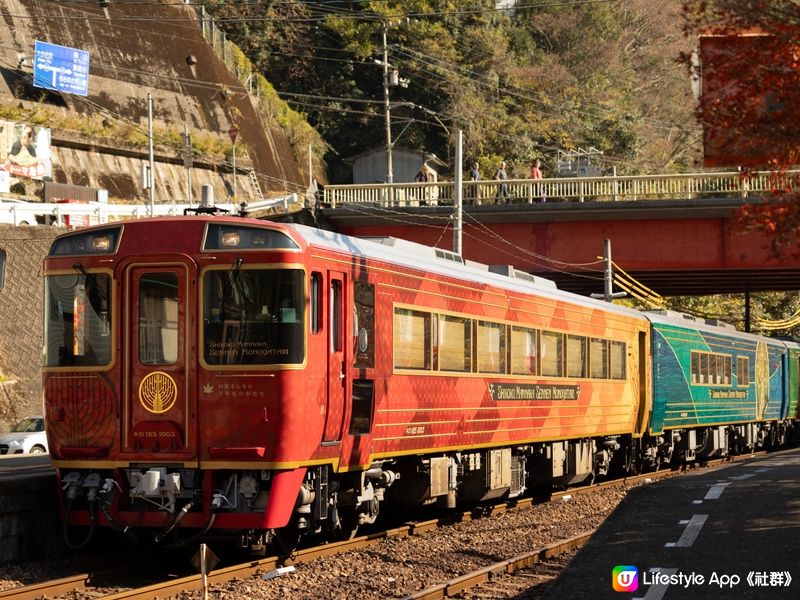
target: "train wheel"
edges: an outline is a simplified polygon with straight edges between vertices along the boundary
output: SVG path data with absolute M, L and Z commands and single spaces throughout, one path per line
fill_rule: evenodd
M 353 539 L 356 536 L 359 524 L 359 520 L 357 512 L 351 509 L 338 509 L 338 522 L 335 526 L 333 532 L 334 539 L 341 541 Z
M 274 531 L 273 544 L 278 553 L 284 555 L 291 555 L 299 547 L 302 535 L 301 531 L 297 526 L 296 522 L 292 521 L 288 525 Z

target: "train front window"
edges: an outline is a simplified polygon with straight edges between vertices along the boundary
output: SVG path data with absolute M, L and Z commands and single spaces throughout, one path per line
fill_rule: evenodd
M 110 365 L 112 357 L 111 328 L 112 317 L 111 292 L 111 280 L 107 274 L 82 272 L 66 275 L 53 275 L 45 277 L 44 365 L 48 367 L 94 367 Z
M 241 262 L 234 262 L 233 266 L 224 270 L 208 270 L 203 279 L 204 313 L 203 349 L 205 362 L 210 365 L 261 365 L 302 363 L 304 358 L 305 308 L 304 274 L 302 270 L 286 269 L 254 269 L 243 267 Z

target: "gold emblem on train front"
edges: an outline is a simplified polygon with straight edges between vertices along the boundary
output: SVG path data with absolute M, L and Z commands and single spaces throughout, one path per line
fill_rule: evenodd
M 178 395 L 177 385 L 174 379 L 166 373 L 161 371 L 155 371 L 143 378 L 139 386 L 139 400 L 143 407 L 150 412 L 156 414 L 166 413 L 175 403 Z

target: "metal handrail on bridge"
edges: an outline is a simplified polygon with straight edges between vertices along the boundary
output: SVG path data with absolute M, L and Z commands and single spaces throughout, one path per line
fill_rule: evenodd
M 497 198 L 500 185 L 504 183 L 508 192 L 509 202 L 528 203 L 559 201 L 597 202 L 614 201 L 633 201 L 657 199 L 685 199 L 729 197 L 747 197 L 753 195 L 762 195 L 776 189 L 800 189 L 800 169 L 778 173 L 767 171 L 743 173 L 738 171 L 663 175 L 549 178 L 540 180 L 512 179 L 501 182 L 490 180 L 463 182 L 463 204 L 493 204 Z M 323 202 L 332 208 L 342 204 L 375 204 L 386 207 L 452 205 L 455 197 L 455 182 L 341 185 L 328 185 L 324 187 Z

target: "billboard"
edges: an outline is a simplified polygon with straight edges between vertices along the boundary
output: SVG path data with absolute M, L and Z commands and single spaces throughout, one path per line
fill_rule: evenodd
M 41 127 L 37 128 L 29 124 L 0 121 L 0 184 L 4 189 L 11 177 L 35 179 L 47 178 L 52 176 L 51 144 L 51 133 L 49 129 Z M 0 191 L 9 191 L 0 188 Z
M 46 89 L 84 96 L 88 96 L 89 52 L 36 40 L 34 51 L 34 86 Z

